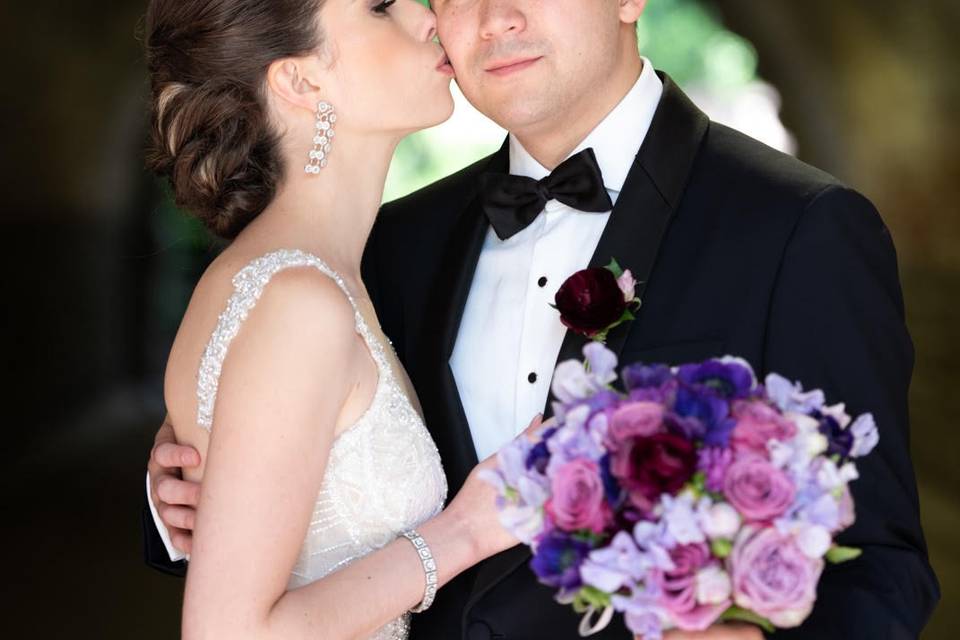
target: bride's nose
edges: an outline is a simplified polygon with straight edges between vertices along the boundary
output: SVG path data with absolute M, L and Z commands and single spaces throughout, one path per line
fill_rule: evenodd
M 421 36 L 422 41 L 431 41 L 437 36 L 437 22 L 436 15 L 430 9 L 420 6 L 423 13 L 423 20 L 421 26 L 422 31 Z

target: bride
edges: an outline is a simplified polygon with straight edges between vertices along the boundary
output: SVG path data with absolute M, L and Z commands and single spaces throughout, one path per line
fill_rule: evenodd
M 203 481 L 183 605 L 183 638 L 407 638 L 410 611 L 428 607 L 437 589 L 469 566 L 518 542 L 497 525 L 492 490 L 474 472 L 445 510 L 446 482 L 437 451 L 424 426 L 412 387 L 383 334 L 360 276 L 360 259 L 379 206 L 388 165 L 398 141 L 407 133 L 444 121 L 452 112 L 451 69 L 435 37 L 435 17 L 415 0 L 151 0 L 147 16 L 147 51 L 152 91 L 151 168 L 169 178 L 178 203 L 231 243 L 199 281 L 171 351 L 165 378 L 165 397 L 178 442 L 196 447 L 205 463 L 187 473 L 186 480 Z

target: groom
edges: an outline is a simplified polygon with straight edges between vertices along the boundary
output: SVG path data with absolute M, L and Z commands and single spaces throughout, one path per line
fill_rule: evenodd
M 445 466 L 452 496 L 475 464 L 507 442 L 547 406 L 551 374 L 557 361 L 580 356 L 582 339 L 564 329 L 549 304 L 563 279 L 582 267 L 604 265 L 614 258 L 635 275 L 643 303 L 636 320 L 611 331 L 607 344 L 625 361 L 680 363 L 733 353 L 748 359 L 758 372 L 776 371 L 846 401 L 849 413 L 873 412 L 881 432 L 879 449 L 858 464 L 863 478 L 853 484 L 858 522 L 840 540 L 864 550 L 859 560 L 825 570 L 813 616 L 799 629 L 775 633 L 775 638 L 917 638 L 938 598 L 938 585 L 927 560 L 909 451 L 907 396 L 913 358 L 890 235 L 870 202 L 825 174 L 707 119 L 670 80 L 637 54 L 635 26 L 646 0 L 433 0 L 441 37 L 466 97 L 511 134 L 498 153 L 383 208 L 365 254 L 365 279 L 382 323 L 414 383 Z M 414 639 L 576 639 L 577 618 L 569 608 L 551 602 L 552 589 L 539 585 L 527 565 L 529 554 L 521 545 L 487 560 L 442 588 L 432 609 L 414 617 Z M 173 444 L 169 426 L 162 428 L 150 464 L 153 498 L 179 547 L 188 547 L 197 488 L 176 479 L 177 467 L 197 462 L 195 452 Z M 182 572 L 182 564 L 172 564 L 147 513 L 148 560 L 158 568 Z M 758 631 L 716 627 L 695 638 L 758 637 Z M 621 621 L 595 637 L 628 639 Z M 584 186 L 568 194 L 562 184 Z

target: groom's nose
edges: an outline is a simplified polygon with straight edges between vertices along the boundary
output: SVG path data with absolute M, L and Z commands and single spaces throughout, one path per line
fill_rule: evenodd
M 526 27 L 526 18 L 524 14 L 518 7 L 514 0 L 480 0 L 480 37 L 486 40 L 495 39 L 504 35 L 521 33 Z

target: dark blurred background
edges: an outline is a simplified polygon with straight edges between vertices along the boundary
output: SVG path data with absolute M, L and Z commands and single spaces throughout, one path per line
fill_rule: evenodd
M 192 287 L 217 246 L 169 202 L 164 186 L 142 170 L 146 84 L 139 26 L 146 2 L 37 2 L 0 5 L 0 47 L 9 77 L 0 87 L 3 308 L 6 473 L 2 474 L 3 531 L 13 575 L 6 578 L 4 637 L 59 638 L 176 638 L 182 581 L 148 570 L 142 561 L 140 523 L 146 458 L 162 412 L 161 383 L 166 354 Z M 781 101 L 784 146 L 867 194 L 879 207 L 896 241 L 911 330 L 918 353 L 912 389 L 912 448 L 931 558 L 943 586 L 943 600 L 923 638 L 952 639 L 960 625 L 960 463 L 960 392 L 960 124 L 960 4 L 954 0 L 762 0 L 652 0 L 638 31 L 641 49 L 696 96 L 748 110 L 750 87 L 768 86 L 767 105 Z M 462 145 L 455 158 L 428 133 L 403 143 L 388 193 L 395 196 L 468 162 L 461 149 L 477 155 L 500 144 L 499 138 Z

